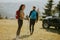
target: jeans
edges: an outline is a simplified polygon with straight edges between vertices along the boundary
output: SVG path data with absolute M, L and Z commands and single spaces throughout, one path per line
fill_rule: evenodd
M 17 34 L 18 37 L 20 34 L 20 33 L 23 23 L 23 19 L 22 21 L 19 17 L 18 21 L 18 25 Z
M 30 19 L 30 33 L 33 33 L 34 31 L 35 19 Z

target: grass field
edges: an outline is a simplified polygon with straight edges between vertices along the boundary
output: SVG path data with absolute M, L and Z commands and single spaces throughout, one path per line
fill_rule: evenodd
M 35 24 L 35 27 L 33 35 L 30 35 L 29 30 L 29 21 L 26 20 L 25 19 L 22 27 L 20 36 L 19 40 L 60 40 L 60 33 L 59 35 L 60 32 L 56 30 L 51 28 L 52 29 L 47 29 L 47 30 L 42 28 L 42 21 L 37 21 L 39 22 Z M 17 20 L 7 20 L 5 19 L 3 20 L 4 19 L 0 20 L 0 40 L 13 40 L 16 36 L 16 32 L 18 27 Z

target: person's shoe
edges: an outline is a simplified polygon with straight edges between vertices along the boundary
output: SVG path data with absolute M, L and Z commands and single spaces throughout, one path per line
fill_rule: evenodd
M 19 38 L 19 36 L 16 36 L 16 40 L 20 39 Z
M 30 33 L 31 36 L 33 33 Z

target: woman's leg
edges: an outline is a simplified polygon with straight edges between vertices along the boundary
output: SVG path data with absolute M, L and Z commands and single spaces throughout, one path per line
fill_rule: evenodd
M 20 34 L 20 33 L 23 22 L 22 20 L 18 19 L 18 24 L 17 35 L 18 37 Z

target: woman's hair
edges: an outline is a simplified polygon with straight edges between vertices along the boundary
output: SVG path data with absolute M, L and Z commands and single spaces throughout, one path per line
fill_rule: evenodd
M 19 9 L 19 11 L 23 9 L 21 8 L 26 5 L 22 4 Z

